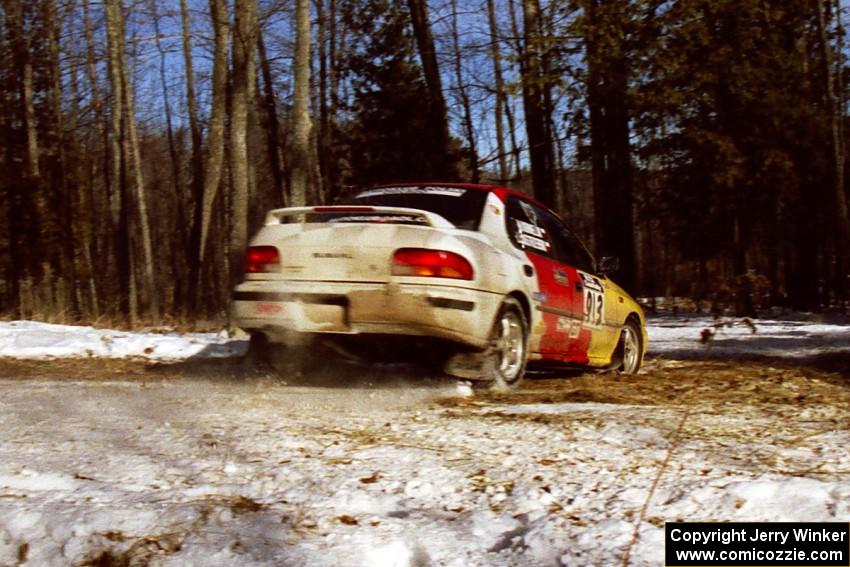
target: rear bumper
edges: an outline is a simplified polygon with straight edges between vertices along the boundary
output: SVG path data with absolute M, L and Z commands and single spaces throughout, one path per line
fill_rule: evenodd
M 500 294 L 448 286 L 426 284 L 246 281 L 235 288 L 232 298 L 231 315 L 236 325 L 247 331 L 263 331 L 274 341 L 282 341 L 293 333 L 365 333 L 437 337 L 481 348 L 487 344 L 491 327 L 502 301 Z

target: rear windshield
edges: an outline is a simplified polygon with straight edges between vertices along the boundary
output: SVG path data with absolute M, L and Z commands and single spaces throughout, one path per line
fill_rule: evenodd
M 437 186 L 408 186 L 406 187 L 381 187 L 364 190 L 344 200 L 341 204 L 356 205 L 389 206 L 424 210 L 441 216 L 458 228 L 477 231 L 488 192 L 484 190 Z

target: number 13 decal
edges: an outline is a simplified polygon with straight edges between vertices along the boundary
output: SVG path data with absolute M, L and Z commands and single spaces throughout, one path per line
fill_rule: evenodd
M 592 326 L 597 326 L 602 325 L 604 312 L 604 292 L 588 289 L 586 289 L 584 307 L 585 323 Z

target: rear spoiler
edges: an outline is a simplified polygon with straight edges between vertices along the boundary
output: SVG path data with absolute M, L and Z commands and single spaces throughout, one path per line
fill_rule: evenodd
M 393 216 L 402 217 L 416 217 L 424 220 L 425 225 L 436 228 L 455 228 L 455 226 L 443 217 L 432 212 L 420 209 L 397 207 L 346 205 L 336 206 L 293 207 L 270 210 L 267 214 L 265 220 L 265 226 L 283 224 L 286 217 L 301 216 L 312 214 L 330 214 L 351 215 L 352 220 L 348 222 L 357 222 L 356 217 L 361 215 L 365 217 L 372 215 L 379 217 L 387 217 L 390 221 Z M 370 222 L 364 218 L 363 222 Z

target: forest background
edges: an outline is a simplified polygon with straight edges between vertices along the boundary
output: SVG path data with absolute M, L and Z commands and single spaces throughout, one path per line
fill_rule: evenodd
M 846 149 L 848 81 L 843 4 L 833 0 L 0 0 L 0 312 L 11 317 L 60 321 L 119 322 L 206 321 L 223 318 L 248 239 L 270 207 L 331 202 L 353 188 L 376 183 L 427 180 L 497 183 L 524 190 L 561 213 L 598 256 L 619 256 L 622 270 L 614 278 L 638 296 L 686 296 L 718 309 L 732 305 L 743 315 L 773 306 L 815 310 L 846 309 L 850 250 Z

